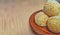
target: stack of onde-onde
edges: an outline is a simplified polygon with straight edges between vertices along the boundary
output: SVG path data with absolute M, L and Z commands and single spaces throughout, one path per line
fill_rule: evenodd
M 37 25 L 42 26 L 47 26 L 48 29 L 52 32 L 56 33 L 60 33 L 60 26 L 59 28 L 60 24 L 60 5 L 56 0 L 47 0 L 47 1 L 44 6 L 43 11 L 45 12 L 40 12 L 35 15 L 35 21 Z M 58 14 L 59 16 L 57 16 Z M 47 15 L 48 15 L 48 16 L 47 17 Z M 51 17 L 48 17 L 49 16 Z M 48 20 L 48 18 L 49 18 L 49 19 Z M 47 24 L 46 25 L 46 23 L 47 23 Z

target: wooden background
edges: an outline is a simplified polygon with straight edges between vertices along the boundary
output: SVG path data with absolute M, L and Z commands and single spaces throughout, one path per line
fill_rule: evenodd
M 33 12 L 34 13 L 36 11 L 37 11 L 43 8 L 43 7 L 45 0 L 0 0 L 0 35 L 37 35 L 33 33 L 30 27 L 29 22 L 29 18 Z

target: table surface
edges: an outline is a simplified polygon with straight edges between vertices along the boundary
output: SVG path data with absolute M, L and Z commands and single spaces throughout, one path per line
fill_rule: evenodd
M 34 34 L 32 30 L 31 29 L 30 25 L 29 24 L 29 17 L 32 16 L 30 15 L 36 11 L 43 9 L 43 7 L 45 0 L 19 0 L 21 1 L 17 0 L 13 1 L 14 0 L 11 0 L 7 1 L 1 1 L 0 4 L 0 35 L 37 35 L 35 34 Z

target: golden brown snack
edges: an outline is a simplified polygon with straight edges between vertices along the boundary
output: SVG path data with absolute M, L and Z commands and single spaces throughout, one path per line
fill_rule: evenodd
M 43 11 L 49 16 L 53 16 L 58 15 L 58 14 L 60 11 L 60 4 L 55 0 L 47 0 L 44 6 L 44 7 Z
M 46 26 L 46 22 L 48 18 L 49 17 L 45 14 L 43 13 L 45 12 L 40 12 L 36 14 L 35 17 L 35 21 L 37 25 L 42 26 Z
M 60 16 L 60 13 L 57 15 Z
M 54 17 L 50 17 L 47 22 L 47 26 L 50 31 L 54 33 L 60 33 L 60 16 L 52 16 Z

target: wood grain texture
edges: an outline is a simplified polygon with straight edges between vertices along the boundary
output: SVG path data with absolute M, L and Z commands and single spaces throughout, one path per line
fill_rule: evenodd
M 34 12 L 43 8 L 44 1 L 42 0 L 5 0 L 7 1 L 1 0 L 0 3 L 0 35 L 37 35 L 33 33 L 30 27 L 29 22 L 29 18 L 33 12 Z

